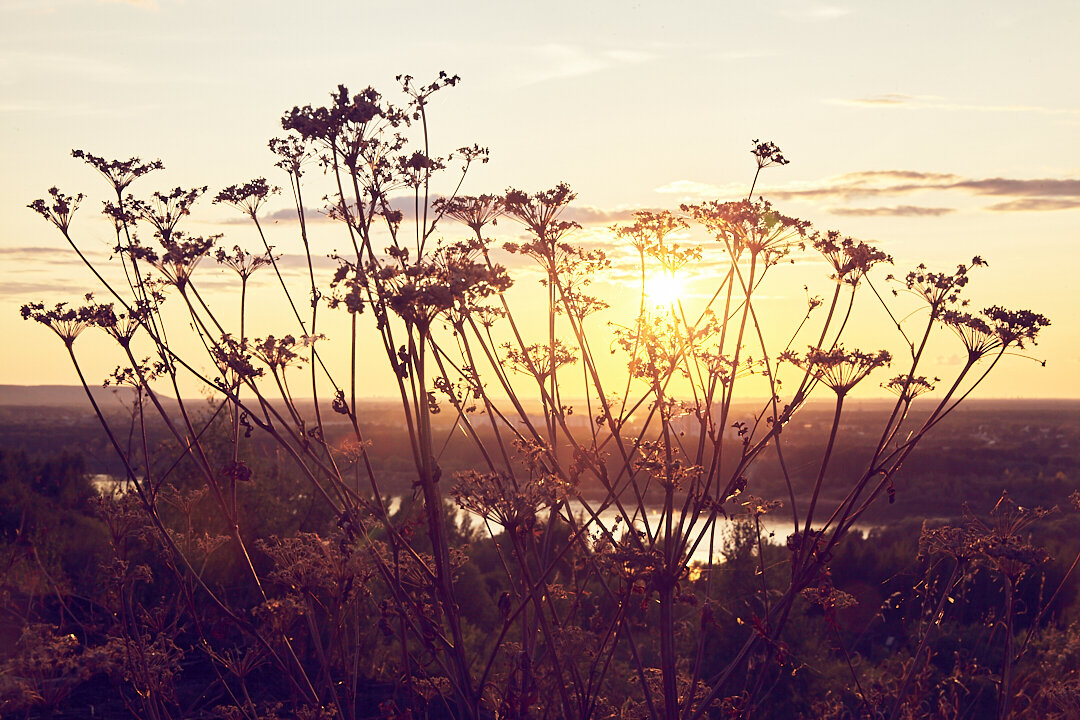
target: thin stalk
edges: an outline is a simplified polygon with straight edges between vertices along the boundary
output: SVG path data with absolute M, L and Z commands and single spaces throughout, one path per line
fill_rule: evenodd
M 961 565 L 961 561 L 957 559 L 936 606 L 935 607 L 926 631 L 922 636 L 906 672 L 889 713 L 887 720 L 896 720 L 909 687 L 918 668 L 919 659 L 928 641 L 934 626 L 940 622 L 944 608 L 959 572 Z

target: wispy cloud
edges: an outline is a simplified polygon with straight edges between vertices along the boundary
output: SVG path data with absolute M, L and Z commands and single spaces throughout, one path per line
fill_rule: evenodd
M 964 355 L 954 353 L 949 355 L 937 355 L 935 362 L 936 364 L 946 366 L 956 366 L 964 364 L 969 358 Z
M 1037 105 L 1015 104 L 982 104 L 951 101 L 940 96 L 914 95 L 899 93 L 886 93 L 866 97 L 832 100 L 834 104 L 885 109 L 932 110 L 1000 113 L 1026 113 L 1071 116 L 1080 116 L 1080 109 L 1072 108 L 1056 108 Z
M 957 181 L 961 179 L 959 175 L 899 170 L 863 171 L 850 173 L 816 182 L 804 182 L 788 184 L 771 189 L 768 193 L 769 197 L 783 198 L 808 197 L 833 197 L 846 199 L 882 194 L 886 189 Z M 659 193 L 686 196 L 698 199 L 711 198 L 733 198 L 745 197 L 745 184 L 714 185 L 690 180 L 674 180 L 653 190 Z
M 675 180 L 654 189 L 656 193 L 701 196 L 714 196 L 719 195 L 722 191 L 720 186 L 687 180 Z
M 1080 179 L 1037 178 L 1031 179 L 999 178 L 967 179 L 951 174 L 898 171 L 873 171 L 844 175 L 812 187 L 791 189 L 779 188 L 767 193 L 772 197 L 783 199 L 817 199 L 840 198 L 846 200 L 875 197 L 903 195 L 934 191 L 959 191 L 970 195 L 1027 198 L 1057 198 L 1080 201 Z M 1060 203 L 1043 203 L 1040 208 L 1030 202 L 1024 209 L 1066 209 L 1074 205 Z M 1003 203 L 991 209 L 1003 210 L 1008 203 Z
M 728 49 L 720 51 L 715 51 L 707 53 L 707 57 L 713 60 L 727 62 L 737 62 L 753 60 L 759 60 L 778 56 L 780 53 L 776 50 L 761 48 L 752 48 L 750 49 Z
M 948 187 L 969 190 L 975 194 L 986 195 L 1049 196 L 1070 197 L 1080 199 L 1080 179 L 1009 179 L 1000 177 L 980 180 L 966 180 L 955 183 Z
M 40 246 L 18 246 L 16 247 L 0 247 L 0 255 L 31 256 L 44 256 L 50 254 L 59 254 L 56 248 Z
M 151 9 L 157 9 L 158 5 L 157 0 L 98 0 L 99 3 L 104 4 L 122 4 Z
M 803 200 L 822 204 L 833 203 L 825 208 L 834 215 L 856 217 L 934 218 L 957 212 L 956 207 L 911 203 L 859 205 L 863 202 L 922 193 L 954 193 L 972 196 L 997 198 L 1002 200 L 983 209 L 996 212 L 1071 210 L 1080 208 L 1080 178 L 966 178 L 958 174 L 895 169 L 858 171 L 818 181 L 786 185 L 766 191 L 764 195 L 775 200 Z M 578 222 L 585 229 L 578 237 L 578 242 L 594 242 L 611 249 L 612 239 L 603 233 L 609 225 L 632 221 L 636 208 L 607 208 L 573 204 L 562 212 L 561 219 Z M 656 192 L 674 197 L 676 202 L 692 202 L 707 199 L 742 199 L 746 189 L 742 184 L 722 186 L 688 180 L 675 180 L 657 188 Z M 261 215 L 261 222 L 296 223 L 296 214 L 293 208 L 283 208 Z M 399 196 L 391 199 L 390 206 L 401 211 L 406 222 L 414 221 L 414 203 L 411 197 Z M 278 262 L 284 271 L 306 268 L 306 257 L 294 255 L 284 257 Z M 504 240 L 511 239 L 517 231 L 524 238 L 524 229 L 507 219 L 506 226 L 500 223 L 498 236 Z M 305 208 L 309 223 L 322 223 L 331 221 L 324 209 Z M 0 253 L 34 255 L 46 253 L 46 248 L 10 248 Z M 320 257 L 314 259 L 316 266 L 324 269 L 334 266 L 333 261 Z M 448 237 L 453 236 L 454 226 L 445 219 L 440 231 Z M 238 216 L 221 222 L 227 224 L 251 222 L 247 218 Z M 661 206 L 670 206 L 671 202 L 660 202 Z
M 259 214 L 259 223 L 273 222 L 298 223 L 298 217 L 295 207 L 286 207 Z M 389 199 L 388 204 L 390 208 L 401 212 L 404 220 L 412 220 L 415 216 L 415 204 L 413 198 L 408 196 L 397 196 Z M 330 209 L 326 206 L 318 207 L 304 206 L 304 213 L 305 223 L 314 223 L 337 222 L 329 216 Z M 219 224 L 230 225 L 241 225 L 251 223 L 250 216 L 238 214 L 216 222 Z M 440 199 L 440 195 L 432 195 L 431 202 Z M 350 203 L 350 209 L 355 209 L 355 205 Z M 434 215 L 429 213 L 429 218 Z
M 955 208 L 941 207 L 934 207 L 907 205 L 899 205 L 901 206 L 861 208 L 857 207 L 835 207 L 828 209 L 832 214 L 850 216 L 887 216 L 910 217 L 935 217 L 955 212 Z
M 39 246 L 18 246 L 14 247 L 0 247 L 0 257 L 6 263 L 26 262 L 41 263 L 47 263 L 51 266 L 60 265 L 83 265 L 82 261 L 74 254 L 62 248 Z M 105 259 L 109 253 L 91 248 L 83 250 L 84 254 L 96 258 Z
M 986 208 L 995 211 L 1013 212 L 1018 211 L 1040 211 L 1063 210 L 1080 208 L 1080 198 L 1071 199 L 1053 198 L 1023 198 L 993 205 Z
M 1015 199 L 989 206 L 989 210 L 1002 211 L 1066 210 L 1080 206 L 1080 178 L 966 178 L 957 174 L 903 170 L 873 170 L 850 173 L 814 182 L 783 185 L 767 189 L 764 194 L 772 199 L 845 202 L 936 192 L 957 192 L 974 196 L 985 196 Z M 904 204 L 903 205 L 862 208 L 845 205 L 834 209 L 838 214 L 859 215 L 940 215 L 951 211 L 947 207 Z M 700 198 L 739 197 L 732 189 L 688 180 L 675 180 L 655 190 L 659 192 Z
M 779 14 L 786 18 L 794 20 L 831 20 L 847 16 L 853 12 L 851 8 L 829 3 L 798 1 L 789 3 L 779 10 Z
M 260 223 L 275 222 L 297 223 L 298 219 L 295 208 L 283 208 L 267 212 L 260 212 L 259 217 Z M 304 210 L 306 223 L 323 222 L 328 220 L 325 210 L 321 208 L 305 207 Z M 246 225 L 252 222 L 249 216 L 238 214 L 219 220 L 215 220 L 215 224 L 230 225 Z
M 888 106 L 909 105 L 917 99 L 909 95 L 894 93 L 889 93 L 866 98 L 862 98 L 840 101 L 843 104 L 879 106 L 882 105 Z
M 20 303 L 35 300 L 39 297 L 55 298 L 58 292 L 57 282 L 35 282 L 15 281 L 0 283 L 0 297 L 6 297 L 13 298 Z M 78 295 L 74 299 L 82 299 Z
M 768 196 L 780 199 L 840 199 L 848 201 L 855 199 L 889 195 L 905 194 L 932 189 L 944 189 L 961 178 L 956 175 L 893 170 L 891 171 L 865 171 L 846 174 L 816 182 L 799 185 L 779 186 L 768 191 Z
M 570 206 L 561 215 L 561 219 L 574 221 L 584 226 L 590 225 L 632 221 L 635 209 L 603 209 L 590 206 Z
M 875 170 L 871 171 L 858 171 L 840 176 L 854 183 L 869 183 L 881 180 L 941 181 L 947 181 L 961 176 L 951 173 L 944 173 L 901 170 Z
M 522 86 L 535 84 L 552 80 L 588 75 L 620 66 L 640 64 L 656 58 L 656 54 L 634 49 L 613 49 L 591 48 L 563 44 L 551 43 L 525 48 L 514 51 L 520 55 L 531 59 L 528 69 L 517 73 L 518 85 Z
M 639 208 L 620 208 L 608 209 L 576 204 L 565 209 L 561 215 L 562 219 L 577 222 L 582 225 L 606 224 L 626 221 L 633 218 L 633 213 Z M 260 215 L 259 219 L 261 223 L 273 222 L 296 223 L 298 219 L 295 208 L 282 208 Z M 415 219 L 416 208 L 412 197 L 399 196 L 390 199 L 389 206 L 401 212 L 405 221 L 411 221 Z M 305 207 L 305 221 L 311 223 L 334 222 L 329 216 L 325 208 Z M 251 223 L 250 217 L 239 215 L 216 221 L 216 224 L 237 225 Z M 436 215 L 429 210 L 429 221 Z M 432 201 L 440 197 L 434 196 Z
M 300 270 L 307 271 L 308 267 L 308 260 L 306 255 L 293 253 L 287 253 L 279 256 L 275 255 L 277 265 L 282 271 L 293 270 Z M 311 257 L 312 268 L 318 270 L 337 269 L 339 262 L 325 255 L 319 255 L 313 254 Z
M 654 192 L 673 196 L 680 202 L 689 202 L 707 199 L 732 199 L 745 198 L 747 190 L 746 183 L 735 183 L 720 185 L 705 183 L 689 180 L 680 179 L 669 182 L 661 186 L 654 188 Z

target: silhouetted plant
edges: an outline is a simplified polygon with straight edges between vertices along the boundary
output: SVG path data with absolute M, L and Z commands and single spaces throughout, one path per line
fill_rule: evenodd
M 474 162 L 487 162 L 487 151 L 474 144 L 441 158 L 429 147 L 428 114 L 434 94 L 459 80 L 444 73 L 428 86 L 400 76 L 405 103 L 397 108 L 371 87 L 355 95 L 339 85 L 327 107 L 295 107 L 281 118 L 286 136 L 269 143 L 289 181 L 308 275 L 298 286 L 281 272 L 258 215 L 275 190 L 264 178 L 224 188 L 215 197 L 253 220 L 263 249 L 214 249 L 221 236 L 194 237 L 179 228 L 206 187 L 131 197 L 129 186 L 162 163 L 106 160 L 75 151 L 109 180 L 118 199 L 105 210 L 113 222 L 126 286 L 111 284 L 87 262 L 113 299 L 109 306 L 24 305 L 22 313 L 57 332 L 75 360 L 74 339 L 90 325 L 117 338 L 124 364 L 115 376 L 133 384 L 172 438 L 170 451 L 151 448 L 142 411 L 136 414 L 136 442 L 124 447 L 98 412 L 120 457 L 151 543 L 173 573 L 178 600 L 154 616 L 129 603 L 117 642 L 138 662 L 123 665 L 148 717 L 175 714 L 173 683 L 182 657 L 198 653 L 209 660 L 231 701 L 223 716 L 256 718 L 277 712 L 361 718 L 372 683 L 383 682 L 381 713 L 391 718 L 422 710 L 462 717 L 750 717 L 793 670 L 789 627 L 818 611 L 835 634 L 835 613 L 852 599 L 833 585 L 829 566 L 850 530 L 881 495 L 895 496 L 897 471 L 923 438 L 973 390 L 1003 355 L 1034 340 L 1048 321 L 1035 313 L 990 307 L 980 316 L 966 315 L 963 291 L 980 258 L 950 274 L 916 268 L 887 302 L 870 277 L 891 258 L 871 246 L 781 214 L 760 197 L 688 206 L 677 213 L 642 212 L 612 235 L 635 250 L 640 281 L 636 313 L 603 326 L 596 314 L 620 312 L 594 286 L 615 264 L 606 251 L 572 242 L 579 225 L 564 215 L 576 196 L 566 183 L 544 191 L 467 196 L 457 192 Z M 408 440 L 412 496 L 392 500 L 358 416 L 357 395 L 366 390 L 356 354 L 382 348 L 400 403 Z M 283 536 L 254 538 L 246 503 L 269 473 L 256 464 L 268 447 L 306 483 L 305 496 L 330 522 Z M 859 471 L 836 478 L 831 466 L 850 391 L 890 363 L 901 373 L 884 385 L 898 397 Z M 807 245 L 825 256 L 831 299 L 808 296 L 808 312 L 779 343 L 762 326 L 758 303 L 783 260 L 802 264 Z M 328 179 L 327 205 L 351 248 L 325 288 L 316 276 L 303 200 L 315 158 Z M 817 465 L 805 478 L 784 462 L 785 428 L 821 386 L 832 391 L 833 414 Z M 246 325 L 248 278 L 271 265 L 292 312 L 272 334 L 252 338 Z M 683 274 L 702 261 L 715 262 L 713 295 L 696 307 L 683 298 L 657 305 L 647 298 L 646 273 Z M 897 330 L 894 350 L 849 350 L 851 308 L 868 286 Z M 199 288 L 209 255 L 241 278 L 239 319 L 232 328 Z M 739 561 L 753 566 L 753 582 L 734 597 L 718 565 L 717 528 L 736 512 Z M 925 355 L 929 338 L 944 326 L 958 334 L 969 355 L 957 376 L 939 382 Z M 523 314 L 508 293 L 515 276 L 498 259 L 518 255 L 539 266 L 540 298 Z M 350 357 L 346 378 L 331 373 L 320 311 L 348 312 L 351 337 L 333 339 Z M 71 218 L 80 200 L 55 190 L 31 205 L 75 247 Z M 751 468 L 775 452 L 788 497 L 784 503 L 754 498 Z M 446 450 L 462 437 L 474 448 L 478 466 L 449 475 Z M 788 162 L 774 143 L 754 141 L 755 173 Z M 791 530 L 784 548 L 766 544 L 763 517 L 780 515 Z M 487 235 L 504 216 L 519 223 L 525 236 L 500 245 Z M 194 378 L 205 390 L 212 410 L 201 414 L 180 392 Z M 910 417 L 911 403 L 940 382 L 945 388 L 917 422 Z M 458 509 L 479 517 L 489 535 L 469 535 L 458 525 Z M 462 586 L 486 552 L 491 561 L 482 588 Z M 437 231 L 454 220 L 472 232 L 465 240 L 447 241 Z M 141 577 L 129 565 L 115 577 L 129 597 Z M 224 554 L 237 574 L 225 580 L 213 568 Z M 328 408 L 348 425 L 344 440 L 323 412 Z M 150 228 L 158 248 L 139 243 L 137 226 Z M 463 606 L 462 597 L 485 597 L 487 610 Z M 256 678 L 278 678 L 272 691 L 255 691 Z M 624 355 L 625 369 L 608 370 L 611 351 Z M 763 387 L 768 401 L 745 409 Z M 226 417 L 226 442 L 212 439 Z

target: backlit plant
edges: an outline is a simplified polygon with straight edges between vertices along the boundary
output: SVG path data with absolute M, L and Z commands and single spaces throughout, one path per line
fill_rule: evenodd
M 985 264 L 978 258 L 949 275 L 920 267 L 905 275 L 893 297 L 878 292 L 872 276 L 892 259 L 872 246 L 782 215 L 764 198 L 685 205 L 679 213 L 641 211 L 602 247 L 577 241 L 581 227 L 566 214 L 576 196 L 566 183 L 545 191 L 462 194 L 470 167 L 489 158 L 475 144 L 438 157 L 429 146 L 428 121 L 434 95 L 459 80 L 442 73 L 428 86 L 401 76 L 404 104 L 397 107 L 371 88 L 355 94 L 339 86 L 326 107 L 294 107 L 281 120 L 286 136 L 271 141 L 296 211 L 298 238 L 268 238 L 259 216 L 277 190 L 264 178 L 227 186 L 214 197 L 254 222 L 262 247 L 254 253 L 180 230 L 206 187 L 134 196 L 130 187 L 161 162 L 111 161 L 74 151 L 108 180 L 117 198 L 105 210 L 114 225 L 122 282 L 113 284 L 88 260 L 111 304 L 76 308 L 29 303 L 22 314 L 55 330 L 74 355 L 74 339 L 88 326 L 99 326 L 119 342 L 122 376 L 171 434 L 171 449 L 151 448 L 141 402 L 134 433 L 145 441 L 122 444 L 101 413 L 145 521 L 147 546 L 163 554 L 181 592 L 171 620 L 150 629 L 133 608 L 119 641 L 160 662 L 153 680 L 130 678 L 157 717 L 179 714 L 168 685 L 184 652 L 209 658 L 228 697 L 223 716 L 259 718 L 281 711 L 307 717 L 359 718 L 373 682 L 384 683 L 383 717 L 435 709 L 460 717 L 752 717 L 794 665 L 786 639 L 791 620 L 813 602 L 830 617 L 850 599 L 832 587 L 829 567 L 843 540 L 873 502 L 898 492 L 897 471 L 926 434 L 956 407 L 1005 353 L 1034 341 L 1046 318 L 992 306 L 976 317 L 963 309 L 969 269 Z M 326 522 L 314 531 L 256 538 L 244 503 L 268 471 L 259 456 L 269 445 L 279 463 L 304 480 L 303 497 Z M 357 355 L 382 354 L 410 447 L 406 491 L 377 469 L 358 398 L 374 391 Z M 858 474 L 836 475 L 831 465 L 850 393 L 888 366 L 898 375 L 882 382 L 897 398 Z M 786 263 L 819 268 L 829 299 L 808 295 L 808 309 L 779 341 L 763 327 L 761 297 L 783 290 Z M 757 567 L 752 596 L 736 603 L 717 592 L 721 528 L 740 515 Z M 815 468 L 793 472 L 785 461 L 785 430 L 809 400 L 823 394 L 835 409 Z M 304 196 L 321 179 L 342 240 L 333 278 L 317 278 Z M 290 311 L 271 335 L 251 337 L 249 278 L 263 267 L 272 268 Z M 893 348 L 855 349 L 849 319 L 855 296 L 868 288 L 896 333 Z M 702 303 L 649 301 L 646 275 L 688 273 L 707 261 L 714 281 Z M 240 278 L 239 313 L 224 312 L 201 287 L 211 256 Z M 944 327 L 958 335 L 970 358 L 953 378 L 929 364 L 926 347 Z M 80 200 L 54 189 L 31 205 L 79 251 L 71 220 Z M 753 468 L 767 456 L 776 458 L 788 496 L 781 503 L 754 498 Z M 623 271 L 639 281 L 628 318 L 601 289 L 605 276 Z M 783 568 L 766 562 L 763 519 L 768 514 L 788 527 Z M 721 657 L 712 650 L 721 609 L 738 621 L 738 638 Z M 489 542 L 500 579 L 472 585 L 464 580 Z M 755 172 L 789 163 L 774 143 L 754 141 Z M 303 253 L 306 276 L 298 284 L 278 264 L 282 247 Z M 451 472 L 447 447 L 467 444 L 476 467 Z M 324 337 L 326 312 L 347 314 L 349 337 Z M 211 401 L 208 415 L 183 395 L 194 379 Z M 275 678 L 277 693 L 252 693 L 254 677 Z M 914 400 L 941 387 L 918 418 L 909 415 Z M 633 262 L 619 265 L 619 242 L 633 250 Z M 462 529 L 465 510 L 484 531 Z M 121 588 L 144 581 L 121 573 Z

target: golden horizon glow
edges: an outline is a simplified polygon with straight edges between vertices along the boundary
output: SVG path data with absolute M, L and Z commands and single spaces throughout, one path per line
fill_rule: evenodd
M 491 149 L 491 163 L 474 163 L 460 191 L 475 195 L 512 187 L 531 192 L 566 181 L 578 195 L 566 218 L 584 227 L 567 241 L 593 246 L 604 227 L 633 222 L 637 210 L 677 210 L 683 204 L 743 199 L 751 188 L 783 213 L 873 244 L 894 257 L 897 278 L 920 264 L 944 272 L 978 254 L 991 264 L 965 288 L 974 309 L 995 305 L 1043 313 L 1053 322 L 1030 351 L 1045 367 L 1013 357 L 996 369 L 982 396 L 1080 397 L 1080 324 L 1074 320 L 1080 183 L 1075 134 L 1080 118 L 1080 85 L 1059 82 L 1061 72 L 1031 73 L 1032 62 L 1049 69 L 1076 67 L 1078 52 L 1070 33 L 1080 20 L 1080 4 L 1054 0 L 1027 14 L 1001 2 L 982 6 L 976 23 L 966 5 L 945 3 L 904 9 L 904 26 L 921 28 L 916 54 L 909 34 L 895 33 L 896 9 L 887 4 L 838 4 L 828 12 L 812 2 L 769 3 L 750 9 L 700 2 L 680 9 L 680 43 L 672 46 L 655 32 L 674 21 L 669 6 L 600 0 L 567 24 L 549 6 L 522 4 L 496 14 L 472 2 L 416 34 L 382 33 L 356 45 L 349 28 L 424 24 L 424 5 L 328 2 L 316 14 L 302 4 L 270 0 L 255 7 L 195 1 L 26 0 L 0 4 L 0 74 L 5 84 L 0 144 L 9 160 L 0 176 L 0 331 L 14 349 L 0 364 L 0 384 L 73 383 L 77 378 L 51 334 L 21 319 L 18 308 L 30 300 L 78 302 L 84 292 L 104 292 L 53 227 L 25 206 L 55 186 L 68 195 L 89 194 L 74 218 L 73 237 L 87 257 L 104 264 L 114 244 L 111 221 L 96 214 L 110 190 L 85 164 L 69 156 L 74 147 L 108 158 L 162 159 L 165 170 L 137 180 L 131 191 L 141 197 L 170 188 L 212 186 L 185 228 L 195 234 L 226 233 L 220 245 L 261 248 L 261 242 L 232 211 L 209 202 L 220 188 L 264 175 L 271 184 L 284 185 L 266 143 L 281 132 L 280 117 L 295 105 L 322 105 L 339 82 L 356 92 L 370 85 L 397 103 L 395 76 L 403 72 L 424 81 L 442 69 L 462 77 L 460 85 L 431 99 L 432 152 L 440 157 L 475 143 Z M 327 186 L 313 163 L 304 176 L 313 255 L 319 263 L 350 245 L 318 211 Z M 783 265 L 774 273 L 791 281 L 769 286 L 757 309 L 778 330 L 804 315 L 803 275 Z M 286 255 L 284 272 L 307 267 L 287 192 L 267 200 L 268 241 Z M 702 304 L 715 287 L 717 260 L 710 261 L 668 288 L 647 290 L 649 304 Z M 635 268 L 622 270 L 602 300 L 633 313 L 641 300 Z M 273 324 L 281 301 L 275 283 L 256 278 L 250 322 Z M 893 324 L 870 304 L 858 303 L 853 333 L 878 344 Z M 774 140 L 791 164 L 755 172 L 750 140 Z M 85 361 L 95 378 L 115 367 L 108 354 L 94 352 Z M 967 355 L 943 343 L 938 360 L 955 370 Z M 508 222 L 491 231 L 502 242 L 520 242 L 520 228 Z M 643 113 L 643 88 L 664 89 Z

